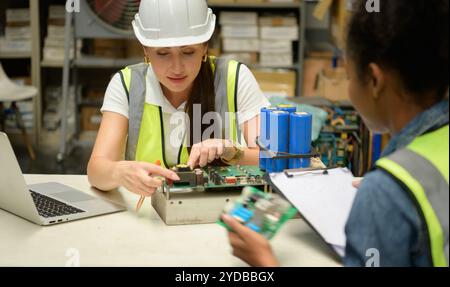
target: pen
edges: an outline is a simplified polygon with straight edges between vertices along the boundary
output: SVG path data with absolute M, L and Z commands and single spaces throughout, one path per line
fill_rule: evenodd
M 138 202 L 136 208 L 136 210 L 138 213 L 142 205 L 145 200 L 145 196 L 141 196 Z M 161 164 L 160 160 L 157 160 L 155 163 L 156 165 L 161 166 Z

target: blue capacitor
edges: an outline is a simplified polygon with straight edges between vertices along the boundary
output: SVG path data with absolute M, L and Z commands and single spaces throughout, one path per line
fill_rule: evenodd
M 270 126 L 270 141 L 269 139 L 270 150 L 274 152 L 288 152 L 289 136 L 289 113 L 285 111 L 272 111 L 269 116 Z M 288 167 L 288 159 L 268 159 L 267 164 L 267 172 L 281 172 Z
M 290 127 L 289 150 L 289 154 L 307 154 L 311 152 L 312 123 L 312 115 L 308 113 L 302 112 L 297 112 L 290 115 Z M 289 159 L 289 169 L 304 168 L 310 167 L 310 159 L 308 158 L 300 159 Z
M 274 111 L 278 109 L 273 107 L 269 107 L 267 108 L 263 108 L 261 109 L 260 120 L 260 141 L 263 145 L 267 147 L 269 146 L 270 128 L 270 124 L 269 115 L 271 111 Z M 265 171 L 267 168 L 267 164 L 268 156 L 267 152 L 261 151 L 260 152 L 260 169 Z
M 281 104 L 277 106 L 278 110 L 285 111 L 289 113 L 293 113 L 297 112 L 297 108 L 295 106 L 288 104 Z

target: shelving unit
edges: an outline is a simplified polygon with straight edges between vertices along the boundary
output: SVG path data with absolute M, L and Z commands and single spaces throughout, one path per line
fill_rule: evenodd
M 38 145 L 48 135 L 42 130 L 44 98 L 43 94 L 48 83 L 49 73 L 53 78 L 62 76 L 64 65 L 63 61 L 51 61 L 42 59 L 43 43 L 42 39 L 47 19 L 45 15 L 49 5 L 65 5 L 66 0 L 28 0 L 30 10 L 32 41 L 32 49 L 31 53 L 4 53 L 0 51 L 0 60 L 5 59 L 9 61 L 14 60 L 30 60 L 32 84 L 38 88 L 39 94 L 34 100 L 34 129 L 32 133 L 34 144 Z M 300 27 L 298 44 L 294 52 L 296 54 L 295 63 L 289 66 L 284 66 L 274 67 L 277 69 L 285 69 L 295 71 L 297 75 L 296 94 L 299 97 L 302 90 L 304 53 L 305 41 L 305 5 L 303 1 L 288 3 L 208 3 L 217 15 L 221 11 L 247 11 L 268 12 L 276 14 L 292 13 L 298 15 L 299 23 Z M 104 58 L 92 56 L 83 56 L 70 61 L 70 65 L 71 69 L 77 70 L 81 73 L 82 70 L 93 70 L 98 69 L 103 71 L 118 69 L 135 63 L 142 62 L 141 58 L 126 59 L 108 58 Z M 84 101 L 77 97 L 77 106 L 97 106 L 102 103 L 95 101 Z M 270 69 L 259 64 L 249 65 L 252 69 Z M 123 35 L 119 38 L 128 39 L 135 37 L 132 35 L 125 36 Z M 77 80 L 74 72 L 71 81 Z M 55 83 L 55 79 L 51 79 L 54 84 L 59 85 L 60 81 Z
M 296 91 L 296 97 L 300 97 L 303 87 L 303 70 L 305 43 L 306 13 L 305 8 L 305 4 L 303 0 L 292 2 L 275 2 L 253 3 L 242 3 L 238 2 L 234 3 L 216 1 L 210 2 L 209 0 L 208 6 L 213 9 L 214 13 L 217 15 L 222 11 L 252 11 L 277 13 L 285 11 L 296 12 L 299 18 L 299 38 L 297 48 L 297 53 L 298 61 L 291 66 L 265 67 L 258 64 L 247 65 L 251 68 L 256 69 L 287 69 L 296 71 L 297 76 Z
M 38 89 L 38 94 L 34 97 L 33 102 L 34 109 L 33 112 L 34 117 L 33 124 L 33 129 L 30 133 L 30 137 L 32 140 L 34 145 L 39 145 L 40 140 L 39 140 L 41 129 L 41 108 L 42 104 L 41 81 L 40 63 L 41 51 L 40 42 L 41 44 L 40 29 L 40 15 L 39 10 L 40 0 L 28 0 L 28 7 L 30 11 L 31 42 L 31 53 L 17 52 L 8 52 L 0 51 L 0 61 L 5 60 L 29 60 L 31 69 L 30 70 L 31 84 Z M 9 2 L 5 2 L 3 7 L 7 10 Z M 14 138 L 14 134 L 10 136 Z

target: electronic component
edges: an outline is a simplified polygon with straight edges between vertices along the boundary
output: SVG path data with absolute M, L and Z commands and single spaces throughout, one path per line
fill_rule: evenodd
M 225 183 L 228 184 L 236 184 L 237 182 L 237 178 L 233 176 L 228 176 L 230 177 L 225 177 Z
M 277 106 L 278 110 L 288 112 L 290 114 L 297 112 L 297 110 L 296 106 L 288 104 L 281 104 Z
M 311 152 L 312 121 L 312 115 L 308 113 L 302 112 L 292 113 L 290 116 L 290 124 L 289 147 L 289 153 L 294 154 L 307 154 Z M 289 169 L 306 168 L 310 167 L 310 158 L 297 158 L 295 159 L 289 159 Z
M 289 120 L 290 114 L 286 111 L 271 111 L 269 115 L 270 127 L 270 141 L 269 139 L 270 150 L 274 152 L 282 152 L 286 153 L 290 151 L 288 150 L 289 138 Z M 288 159 L 271 159 L 269 158 L 266 162 L 266 168 L 269 173 L 276 172 L 281 172 L 288 168 Z
M 298 211 L 287 201 L 276 194 L 266 193 L 254 187 L 245 187 L 240 197 L 236 200 L 234 204 L 227 204 L 222 212 L 230 215 L 249 228 L 261 234 L 266 238 L 271 239 L 285 222 L 294 216 Z M 218 223 L 230 230 L 230 228 L 219 218 Z
M 175 182 L 174 181 L 174 186 L 197 186 L 197 176 L 195 172 L 187 165 L 180 164 L 171 169 L 176 172 L 180 179 L 179 181 Z
M 178 164 L 180 165 L 176 165 L 174 169 L 175 170 L 178 172 L 188 172 L 192 171 L 191 167 L 189 165 L 185 164 Z
M 265 147 L 269 148 L 270 127 L 270 123 L 269 116 L 271 111 L 275 111 L 278 109 L 274 107 L 269 107 L 267 108 L 263 108 L 261 109 L 260 120 L 260 138 L 261 142 Z M 260 150 L 260 167 L 263 171 L 267 169 L 267 165 L 269 161 L 269 154 L 265 151 Z
M 196 168 L 198 169 L 192 170 L 189 166 L 181 165 L 177 165 L 171 169 L 180 177 L 180 181 L 173 182 L 173 188 L 193 188 L 202 191 L 206 189 L 229 187 L 241 187 L 249 185 L 258 186 L 262 186 L 266 184 L 264 177 L 264 172 L 260 170 L 257 166 L 244 166 L 214 167 Z

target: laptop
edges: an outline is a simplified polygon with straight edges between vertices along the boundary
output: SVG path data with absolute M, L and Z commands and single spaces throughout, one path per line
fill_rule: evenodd
M 0 208 L 35 223 L 41 225 L 50 225 L 96 216 L 117 212 L 125 210 L 125 208 L 114 203 L 94 197 L 85 193 L 65 185 L 59 183 L 53 182 L 29 185 L 27 186 L 16 157 L 9 140 L 5 133 L 0 132 Z

